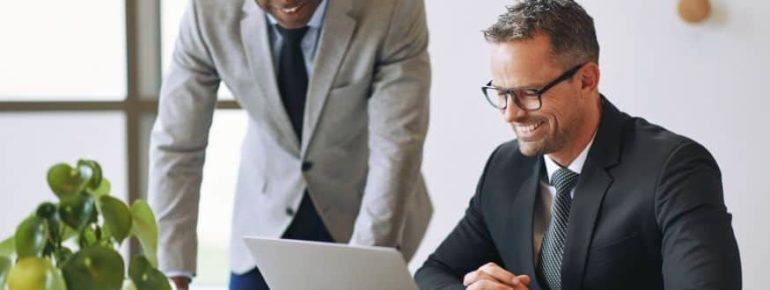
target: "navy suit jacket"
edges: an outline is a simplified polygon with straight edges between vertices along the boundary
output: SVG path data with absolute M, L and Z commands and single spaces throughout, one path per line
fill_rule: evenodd
M 741 289 L 741 268 L 738 250 L 731 223 L 731 217 L 724 204 L 720 170 L 710 153 L 698 143 L 641 119 L 628 116 L 603 98 L 602 115 L 599 127 L 575 190 L 570 216 L 562 269 L 562 290 L 593 289 Z M 517 275 L 526 274 L 533 278 L 530 289 L 543 289 L 536 277 L 533 244 L 533 214 L 543 166 L 543 155 L 528 157 L 521 154 L 515 140 L 498 147 L 490 157 L 464 217 L 415 275 L 421 289 L 463 289 L 462 276 L 488 262 L 494 262 Z

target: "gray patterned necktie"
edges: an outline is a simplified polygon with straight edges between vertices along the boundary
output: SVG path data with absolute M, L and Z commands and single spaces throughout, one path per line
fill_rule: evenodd
M 545 234 L 540 253 L 540 263 L 538 264 L 537 271 L 540 280 L 547 289 L 554 290 L 561 290 L 561 271 L 562 261 L 572 200 L 570 192 L 577 182 L 578 174 L 566 168 L 562 168 L 555 172 L 551 180 L 556 189 L 556 193 L 552 208 L 552 218 Z

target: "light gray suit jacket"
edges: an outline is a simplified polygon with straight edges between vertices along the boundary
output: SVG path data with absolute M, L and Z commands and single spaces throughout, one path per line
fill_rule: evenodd
M 241 238 L 246 235 L 280 237 L 292 220 L 288 209 L 297 209 L 306 188 L 335 242 L 399 247 L 407 258 L 411 257 L 422 238 L 432 213 L 432 208 L 420 170 L 423 146 L 428 124 L 430 66 L 427 50 L 428 36 L 423 0 L 381 0 L 375 1 L 329 0 L 309 85 L 301 143 L 294 133 L 279 97 L 265 14 L 252 0 L 192 0 L 182 23 L 169 74 L 162 86 L 158 116 L 152 132 L 150 154 L 149 199 L 158 219 L 160 231 L 159 252 L 160 268 L 165 271 L 195 271 L 197 243 L 196 231 L 201 180 L 208 135 L 220 82 L 224 82 L 250 117 L 243 146 L 235 202 L 231 243 L 231 267 L 234 272 L 242 273 L 256 266 Z

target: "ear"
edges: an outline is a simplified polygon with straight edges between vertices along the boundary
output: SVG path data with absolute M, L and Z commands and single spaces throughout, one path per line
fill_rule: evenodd
M 578 74 L 580 78 L 581 84 L 580 90 L 586 95 L 590 95 L 598 93 L 598 86 L 600 78 L 600 70 L 597 64 L 593 62 L 588 62 L 590 63 L 585 64 Z

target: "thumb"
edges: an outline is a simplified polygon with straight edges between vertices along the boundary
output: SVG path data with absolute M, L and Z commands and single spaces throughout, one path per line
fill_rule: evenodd
M 526 285 L 529 285 L 531 281 L 531 278 L 527 275 L 521 275 L 516 277 L 520 280 L 521 284 L 522 283 Z

